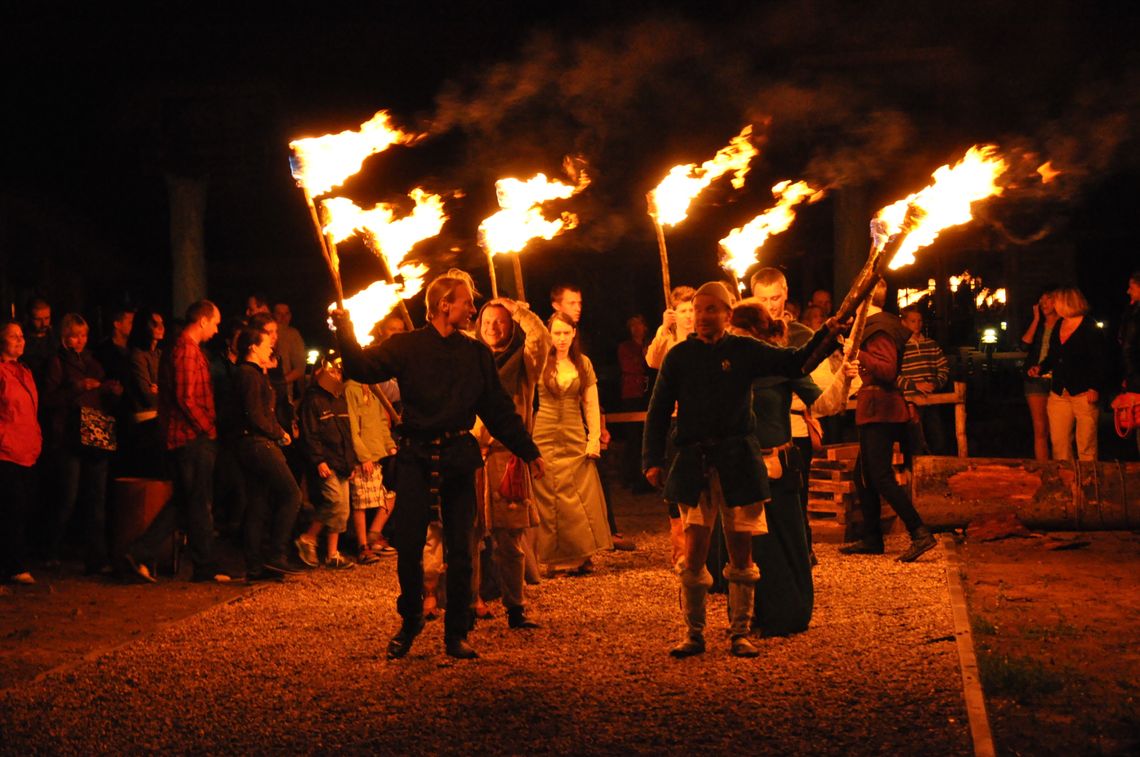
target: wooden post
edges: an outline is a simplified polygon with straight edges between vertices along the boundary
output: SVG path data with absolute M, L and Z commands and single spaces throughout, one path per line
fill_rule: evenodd
M 516 299 L 520 302 L 526 302 L 524 281 L 522 273 L 519 252 L 511 253 L 511 259 L 514 272 L 516 291 Z
M 343 302 L 344 298 L 342 284 L 339 272 L 339 259 L 335 240 L 331 234 L 324 232 L 324 227 L 329 221 L 329 213 L 322 204 L 318 227 L 318 232 L 322 234 L 325 242 L 321 249 L 334 284 L 336 303 L 338 309 L 343 309 Z M 306 190 L 306 197 L 309 195 Z
M 658 246 L 662 275 L 665 309 L 671 308 L 671 286 L 667 251 L 663 228 L 657 217 L 655 200 L 652 192 L 648 192 L 646 196 L 650 216 L 654 224 Z
M 954 384 L 954 392 L 957 398 L 954 409 L 955 419 L 955 431 L 957 440 L 958 456 L 963 458 L 968 457 L 968 445 L 966 427 L 966 382 L 955 381 Z

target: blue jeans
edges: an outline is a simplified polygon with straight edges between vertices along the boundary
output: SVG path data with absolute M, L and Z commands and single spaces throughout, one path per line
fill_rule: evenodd
M 188 537 L 190 558 L 193 563 L 195 577 L 206 578 L 218 572 L 214 557 L 214 534 L 211 508 L 216 450 L 216 442 L 204 435 L 168 453 L 175 487 L 173 497 L 159 513 L 143 535 L 127 550 L 139 562 L 149 562 L 155 558 L 159 550 L 178 525 L 184 526 Z
M 243 543 L 247 569 L 255 572 L 261 569 L 266 560 L 285 559 L 287 547 L 301 502 L 301 492 L 288 466 L 281 448 L 271 440 L 262 437 L 246 436 L 238 442 L 238 459 L 244 472 L 247 496 L 243 528 Z M 269 542 L 264 543 L 268 524 Z

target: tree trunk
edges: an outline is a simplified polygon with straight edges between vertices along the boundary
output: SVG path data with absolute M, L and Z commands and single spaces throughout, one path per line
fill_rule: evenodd
M 207 291 L 204 231 L 204 221 L 206 190 L 206 180 L 167 174 L 166 179 L 170 210 L 170 223 L 173 284 L 172 294 L 173 314 L 180 318 L 190 304 L 206 297 Z
M 833 277 L 833 297 L 839 297 L 846 292 L 866 261 L 870 244 L 869 224 L 871 219 L 871 211 L 866 189 L 861 185 L 839 189 L 834 206 L 835 214 Z M 840 306 L 837 299 L 833 307 Z

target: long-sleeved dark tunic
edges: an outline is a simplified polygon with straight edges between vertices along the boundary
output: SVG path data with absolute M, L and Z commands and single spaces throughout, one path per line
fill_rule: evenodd
M 345 377 L 365 383 L 376 383 L 395 378 L 399 383 L 404 410 L 400 427 L 401 434 L 412 439 L 429 440 L 445 434 L 465 431 L 473 427 L 477 414 L 493 437 L 528 463 L 541 456 L 501 382 L 492 353 L 487 346 L 457 331 L 444 338 L 431 324 L 411 332 L 393 335 L 381 344 L 362 349 L 347 324 L 340 324 L 338 330 Z
M 717 469 L 727 506 L 741 506 L 768 499 L 770 495 L 754 432 L 751 386 L 755 379 L 772 375 L 796 378 L 815 367 L 804 362 L 818 344 L 831 336 L 823 329 L 797 350 L 774 347 L 751 338 L 728 334 L 712 345 L 693 335 L 669 351 L 660 369 L 647 414 L 643 445 L 643 469 L 664 466 L 666 434 L 672 409 L 677 404 L 675 441 L 679 451 L 667 478 L 664 499 L 695 506 L 703 487 L 706 466 Z

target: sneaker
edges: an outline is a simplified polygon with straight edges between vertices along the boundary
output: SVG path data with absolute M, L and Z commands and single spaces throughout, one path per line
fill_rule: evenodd
M 156 579 L 150 572 L 146 565 L 137 561 L 135 557 L 129 553 L 125 553 L 124 559 L 134 574 L 143 581 L 150 583 L 157 583 Z
M 927 528 L 923 526 L 916 529 L 912 536 L 911 546 L 901 555 L 896 559 L 900 562 L 908 563 L 916 561 L 920 556 L 934 547 L 937 543 L 936 539 Z
M 264 570 L 280 575 L 295 575 L 304 572 L 302 568 L 293 564 L 287 558 L 279 557 L 264 562 L 262 566 Z
M 273 572 L 266 569 L 258 571 L 248 571 L 245 578 L 246 583 L 271 582 L 280 583 L 284 582 L 285 578 L 284 574 Z
M 319 561 L 317 553 L 317 545 L 304 539 L 303 537 L 298 537 L 294 542 L 300 560 L 306 565 L 310 567 L 315 568 L 319 566 Z
M 12 575 L 10 579 L 12 583 L 24 585 L 32 585 L 36 583 L 35 579 L 30 572 L 25 571 Z
M 351 560 L 338 552 L 326 558 L 324 565 L 327 568 L 339 570 L 344 569 L 351 569 L 357 564 Z
M 615 533 L 612 535 L 613 549 L 619 551 L 632 551 L 636 550 L 636 545 L 632 540 L 625 537 L 619 533 Z
M 880 555 L 884 553 L 884 547 L 881 537 L 878 539 L 870 538 L 848 544 L 840 548 L 839 553 L 847 555 Z

